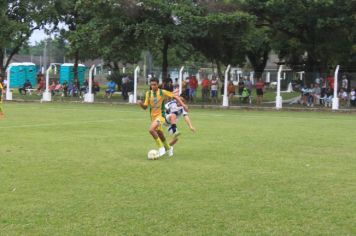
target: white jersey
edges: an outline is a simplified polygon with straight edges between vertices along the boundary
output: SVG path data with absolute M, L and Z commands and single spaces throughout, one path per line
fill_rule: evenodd
M 188 114 L 184 109 L 183 107 L 178 105 L 176 101 L 177 100 L 172 100 L 165 104 L 165 108 L 166 116 L 167 117 L 172 114 L 175 114 L 177 117 L 178 118 L 180 117 Z

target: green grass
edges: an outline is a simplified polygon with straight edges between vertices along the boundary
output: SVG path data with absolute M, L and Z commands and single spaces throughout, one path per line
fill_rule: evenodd
M 175 156 L 171 159 L 166 158 L 150 162 L 146 158 L 147 151 L 155 146 L 147 131 L 149 120 L 148 113 L 135 106 L 119 106 L 91 104 L 29 104 L 9 103 L 4 105 L 7 117 L 0 121 L 0 235 L 356 235 L 356 156 L 355 148 L 356 132 L 354 115 L 329 113 L 261 112 L 234 110 L 214 110 L 192 109 L 190 115 L 197 130 L 196 134 L 191 133 L 182 121 L 177 125 L 183 134 L 175 149 Z

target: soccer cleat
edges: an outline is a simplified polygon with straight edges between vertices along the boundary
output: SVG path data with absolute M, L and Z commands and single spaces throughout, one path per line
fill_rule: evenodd
M 158 149 L 159 155 L 159 157 L 163 156 L 166 152 L 165 148 L 163 147 L 162 147 Z
M 173 146 L 171 146 L 169 150 L 167 152 L 169 157 L 172 157 L 173 155 Z

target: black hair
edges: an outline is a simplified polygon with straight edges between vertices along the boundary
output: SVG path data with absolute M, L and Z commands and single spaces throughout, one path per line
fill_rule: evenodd
M 153 78 L 150 79 L 150 82 L 157 82 L 157 84 L 159 84 L 159 80 L 158 79 L 153 77 Z

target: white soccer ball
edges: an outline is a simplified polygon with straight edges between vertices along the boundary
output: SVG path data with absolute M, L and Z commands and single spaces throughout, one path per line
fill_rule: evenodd
M 148 160 L 155 160 L 159 158 L 159 154 L 158 150 L 152 149 L 154 150 L 150 150 L 148 153 Z

